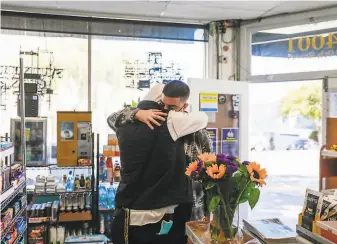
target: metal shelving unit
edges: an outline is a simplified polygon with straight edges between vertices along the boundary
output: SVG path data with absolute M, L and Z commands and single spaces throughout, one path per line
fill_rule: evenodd
M 9 234 L 12 229 L 16 223 L 19 217 L 22 217 L 22 214 L 25 212 L 26 208 L 26 204 L 25 206 L 21 208 L 19 212 L 15 214 L 15 216 L 2 232 L 1 235 L 1 240 L 8 234 Z
M 26 182 L 22 182 L 18 187 L 14 189 L 13 193 L 8 196 L 7 198 L 2 201 L 1 202 L 0 207 L 0 211 L 3 211 L 8 205 L 21 191 L 25 189 L 26 185 Z M 14 188 L 14 186 L 11 187 Z M 9 190 L 8 188 L 7 192 Z
M 27 221 L 26 224 L 23 230 L 19 233 L 18 234 L 15 241 L 14 240 L 13 244 L 16 244 L 20 242 L 22 238 L 22 236 L 23 238 L 25 234 L 27 229 Z
M 91 208 L 87 211 L 77 212 L 73 213 L 69 212 L 60 212 L 57 221 L 51 221 L 49 217 L 44 217 L 28 218 L 27 222 L 29 226 L 36 224 L 41 224 L 45 225 L 49 228 L 56 225 L 70 225 L 74 222 L 90 222 L 93 229 L 93 233 L 98 232 L 94 229 L 97 228 L 96 219 L 96 201 L 95 182 L 96 184 L 95 175 L 94 140 L 94 135 L 92 132 L 92 162 L 90 166 L 68 166 L 62 167 L 55 165 L 37 166 L 33 166 L 27 167 L 27 170 L 48 170 L 52 174 L 53 170 L 58 171 L 62 170 L 66 171 L 69 170 L 73 171 L 73 173 L 77 170 L 86 170 L 91 173 L 91 189 L 79 190 L 74 191 L 70 192 L 65 191 L 57 192 L 38 192 L 28 191 L 27 194 L 29 197 L 33 197 L 35 203 L 40 202 L 53 201 L 50 199 L 58 199 L 59 196 L 65 195 L 69 195 L 84 194 L 86 195 L 91 193 Z M 71 218 L 63 218 L 68 214 L 73 215 Z M 48 241 L 49 235 L 48 230 L 45 237 Z
M 26 197 L 26 155 L 25 140 L 26 142 L 25 133 L 25 96 L 23 86 L 24 88 L 24 68 L 23 59 L 24 58 L 20 57 L 20 75 L 19 79 L 21 88 L 20 91 L 20 104 L 21 112 L 20 110 L 21 118 L 21 137 L 22 165 L 22 169 L 24 172 L 24 180 L 20 182 L 18 186 L 15 186 L 10 172 L 9 177 L 11 185 L 8 189 L 1 194 L 0 199 L 2 199 L 0 206 L 0 210 L 1 212 L 7 208 L 20 193 L 22 193 L 22 197 Z M 15 215 L 11 221 L 1 233 L 1 242 L 5 236 L 10 233 L 15 226 L 19 218 L 23 217 L 25 225 L 21 231 L 18 235 L 13 243 L 16 244 L 24 237 L 26 236 L 27 222 L 27 214 L 26 209 L 27 205 L 25 201 L 20 210 Z M 8 166 L 11 171 L 12 162 L 15 161 L 10 157 L 14 157 L 14 147 L 10 147 L 4 150 L 1 150 L 0 157 L 5 157 L 5 165 L 2 164 L 1 173 L 7 170 Z M 27 243 L 26 237 L 24 242 Z M 8 137 L 6 134 L 6 141 Z

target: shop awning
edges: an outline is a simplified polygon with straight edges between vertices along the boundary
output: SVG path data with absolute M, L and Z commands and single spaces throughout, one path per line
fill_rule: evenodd
M 298 58 L 323 57 L 330 56 L 337 56 L 337 28 L 332 28 L 330 29 L 318 30 L 314 31 L 291 34 L 279 34 L 264 32 L 258 32 L 252 35 L 252 56 L 269 57 L 274 57 L 287 58 L 291 57 Z

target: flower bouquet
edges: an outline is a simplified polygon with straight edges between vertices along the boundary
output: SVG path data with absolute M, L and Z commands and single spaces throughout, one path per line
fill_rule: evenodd
M 230 243 L 235 240 L 235 237 L 238 231 L 238 225 L 235 225 L 234 218 L 240 204 L 248 201 L 252 210 L 259 200 L 260 192 L 259 188 L 266 184 L 264 180 L 267 176 L 266 170 L 260 168 L 260 165 L 255 162 L 249 162 L 247 161 L 241 162 L 239 158 L 224 154 L 212 155 L 214 154 L 203 154 L 199 156 L 199 161 L 193 162 L 186 168 L 186 175 L 196 181 L 201 182 L 204 187 L 206 193 L 208 210 L 214 215 L 210 225 L 210 230 L 212 239 L 220 243 Z

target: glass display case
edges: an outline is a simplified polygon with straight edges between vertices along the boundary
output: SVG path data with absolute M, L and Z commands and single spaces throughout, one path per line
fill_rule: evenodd
M 26 127 L 25 131 L 26 135 L 26 158 L 27 166 L 46 166 L 47 133 L 47 118 L 26 118 Z M 22 162 L 21 143 L 21 121 L 19 117 L 11 120 L 11 136 L 14 146 L 14 158 L 15 162 Z

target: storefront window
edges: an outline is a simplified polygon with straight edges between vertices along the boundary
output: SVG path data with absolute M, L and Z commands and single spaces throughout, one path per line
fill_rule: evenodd
M 56 134 L 57 128 L 56 111 L 86 111 L 88 105 L 87 93 L 88 55 L 87 36 L 83 36 L 64 34 L 49 34 L 38 32 L 25 32 L 2 30 L 0 50 L 1 54 L 0 65 L 0 101 L 1 107 L 0 134 L 3 135 L 10 132 L 10 119 L 18 117 L 17 110 L 17 105 L 19 89 L 19 74 L 20 52 L 23 53 L 25 73 L 32 74 L 30 77 L 26 77 L 25 82 L 38 84 L 39 104 L 39 117 L 47 117 L 47 156 L 49 163 L 55 163 L 55 159 L 51 159 L 52 146 L 56 146 Z M 34 78 L 34 74 L 39 76 Z
M 328 22 L 312 23 L 308 24 L 276 29 L 264 30 L 252 34 L 252 40 L 251 75 L 282 74 L 286 73 L 305 72 L 315 71 L 334 70 L 337 68 L 337 21 L 326 21 Z
M 112 113 L 122 109 L 124 105 L 131 105 L 136 103 L 143 98 L 145 94 L 150 90 L 146 87 L 148 83 L 152 85 L 159 82 L 163 82 L 176 79 L 186 81 L 187 78 L 204 78 L 204 50 L 205 44 L 200 42 L 191 42 L 163 41 L 146 39 L 130 39 L 94 37 L 92 41 L 92 100 L 93 122 L 93 131 L 100 134 L 100 143 L 107 144 L 107 135 L 113 131 L 108 127 L 106 120 L 108 116 Z

